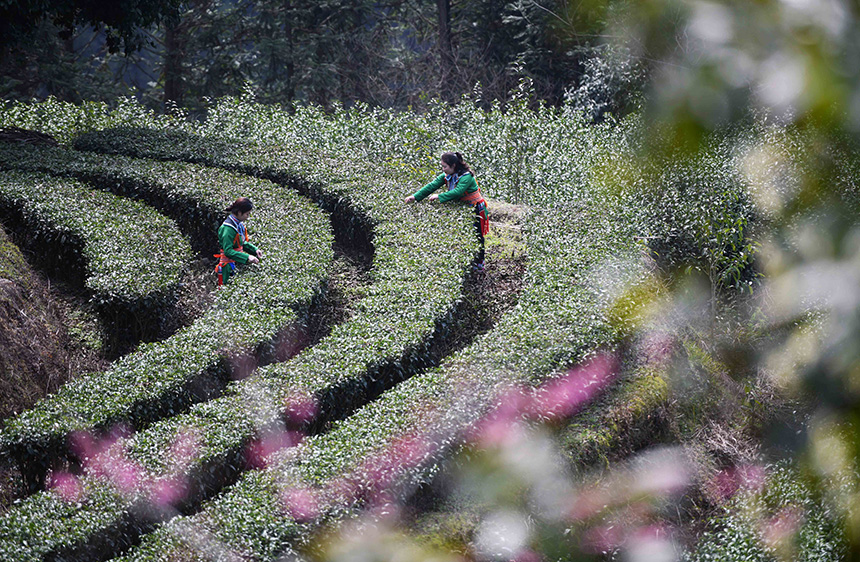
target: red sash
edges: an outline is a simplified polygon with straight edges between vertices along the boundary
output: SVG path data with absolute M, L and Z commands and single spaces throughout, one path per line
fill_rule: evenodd
M 482 236 L 486 236 L 489 231 L 489 222 L 486 207 L 486 203 L 481 193 L 479 187 L 475 192 L 467 193 L 459 199 L 477 208 L 481 203 L 485 204 L 482 210 L 477 212 L 479 218 L 481 231 Z

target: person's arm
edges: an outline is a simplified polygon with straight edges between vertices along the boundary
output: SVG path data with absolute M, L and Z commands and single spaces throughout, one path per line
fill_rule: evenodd
M 445 178 L 444 174 L 440 174 L 440 175 L 430 182 L 417 192 L 413 195 L 416 201 L 421 201 L 429 195 L 441 187 L 445 185 Z
M 258 248 L 255 245 L 248 241 L 246 241 L 243 245 L 243 249 L 247 254 L 257 256 L 259 252 Z
M 233 241 L 236 235 L 236 231 L 230 227 L 222 225 L 218 231 L 218 235 L 220 247 L 224 250 L 226 257 L 240 264 L 246 264 L 249 260 L 249 254 L 244 252 L 238 251 L 233 248 Z
M 459 178 L 454 188 L 446 192 L 439 194 L 438 199 L 440 202 L 444 202 L 461 198 L 467 193 L 475 191 L 477 187 L 473 174 L 468 174 Z

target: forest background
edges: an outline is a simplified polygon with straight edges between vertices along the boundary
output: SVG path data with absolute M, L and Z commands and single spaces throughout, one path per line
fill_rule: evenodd
M 34 2 L 16 3 L 1 9 L 0 94 L 4 99 L 27 100 L 49 96 L 72 102 L 110 100 L 130 94 L 154 108 L 182 107 L 193 112 L 202 110 L 206 100 L 239 93 L 248 87 L 261 102 L 287 105 L 308 101 L 326 107 L 364 102 L 378 107 L 421 108 L 433 96 L 453 102 L 480 84 L 483 100 L 504 99 L 524 74 L 533 80 L 536 98 L 557 106 L 578 83 L 598 52 L 606 48 L 599 36 L 615 7 L 599 3 L 474 1 L 358 0 L 304 1 L 195 0 L 181 3 L 174 0 L 157 2 L 120 2 L 107 8 L 96 3 Z M 607 97 L 623 97 L 635 89 L 633 70 L 616 67 L 605 92 L 590 92 L 590 99 L 609 104 Z M 624 107 L 625 98 L 612 101 Z

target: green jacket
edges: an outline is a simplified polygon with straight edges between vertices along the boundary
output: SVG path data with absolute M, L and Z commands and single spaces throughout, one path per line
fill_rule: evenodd
M 440 194 L 438 200 L 444 202 L 458 199 L 467 193 L 472 193 L 478 189 L 473 173 L 469 173 L 461 176 L 458 180 L 454 188 Z M 417 201 L 422 200 L 441 187 L 447 185 L 445 178 L 445 174 L 441 174 L 413 195 Z
M 245 241 L 242 245 L 244 252 L 235 250 L 233 244 L 237 231 L 228 225 L 222 224 L 218 230 L 218 238 L 220 247 L 224 250 L 226 257 L 240 264 L 247 264 L 249 259 L 249 254 L 256 255 L 257 249 L 252 243 Z

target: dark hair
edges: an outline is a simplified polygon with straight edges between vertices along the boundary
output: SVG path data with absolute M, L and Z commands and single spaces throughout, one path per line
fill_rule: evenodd
M 224 210 L 227 212 L 234 213 L 242 212 L 241 213 L 249 212 L 253 209 L 253 205 L 250 199 L 246 197 L 239 197 L 228 207 Z
M 441 158 L 445 163 L 454 168 L 454 173 L 459 174 L 463 172 L 472 172 L 469 166 L 465 161 L 462 154 L 458 152 L 446 152 L 442 154 Z

